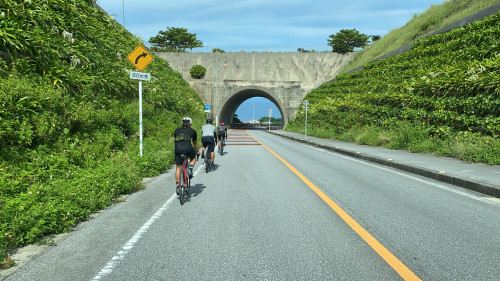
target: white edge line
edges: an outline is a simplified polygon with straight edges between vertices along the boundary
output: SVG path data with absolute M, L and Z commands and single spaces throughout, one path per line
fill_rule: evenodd
M 115 254 L 101 270 L 91 281 L 96 281 L 107 275 L 111 273 L 116 266 L 124 259 L 125 255 L 129 252 L 148 230 L 151 225 L 159 218 L 172 202 L 174 200 L 178 197 L 175 192 L 157 211 L 133 236 L 122 248 L 122 249 Z M 203 168 L 203 165 L 199 165 L 201 166 L 195 171 L 194 175 L 197 175 L 199 171 Z
M 500 202 L 496 200 L 489 199 L 488 197 L 482 197 L 475 195 L 470 194 L 453 188 L 448 187 L 442 184 L 436 183 L 428 179 L 424 179 L 411 175 L 403 173 L 387 167 L 376 165 L 366 161 L 354 158 L 324 149 L 315 147 L 305 144 L 300 144 L 306 147 L 320 151 L 325 152 L 347 159 L 373 167 L 392 172 L 399 175 L 416 180 L 421 182 L 426 183 L 431 185 L 460 195 L 479 201 L 492 205 L 499 206 Z
M 142 237 L 142 235 L 146 233 L 151 225 L 155 222 L 155 220 L 159 218 L 168 207 L 178 196 L 174 193 L 157 211 L 131 238 L 122 248 L 121 250 L 117 252 L 101 270 L 91 281 L 99 280 L 103 277 L 111 273 L 115 267 L 119 264 L 121 260 L 123 260 L 125 256 L 135 245 Z

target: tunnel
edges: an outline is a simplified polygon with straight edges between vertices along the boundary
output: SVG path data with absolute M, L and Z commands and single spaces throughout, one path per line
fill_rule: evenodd
M 219 122 L 223 122 L 228 124 L 232 124 L 234 115 L 241 104 L 245 101 L 251 98 L 256 97 L 262 97 L 267 99 L 271 101 L 277 107 L 280 112 L 283 122 L 283 126 L 287 126 L 286 125 L 288 121 L 288 116 L 284 110 L 284 107 L 282 103 L 270 93 L 266 92 L 266 89 L 257 87 L 252 88 L 244 89 L 237 92 L 233 94 L 225 101 L 221 101 L 220 118 Z

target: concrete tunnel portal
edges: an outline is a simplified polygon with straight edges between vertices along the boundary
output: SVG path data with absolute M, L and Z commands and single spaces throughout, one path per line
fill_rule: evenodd
M 288 123 L 288 119 L 284 113 L 283 106 L 273 95 L 265 91 L 265 89 L 250 88 L 248 89 L 241 90 L 236 93 L 231 95 L 226 101 L 222 101 L 221 104 L 222 106 L 220 110 L 220 121 L 228 124 L 232 124 L 233 118 L 237 110 L 242 103 L 251 98 L 257 97 L 261 97 L 265 98 L 269 100 L 277 107 L 280 112 L 281 117 L 284 125 Z
M 243 102 L 254 97 L 260 97 L 265 98 L 275 105 L 281 116 L 284 128 L 293 119 L 299 110 L 305 97 L 309 92 L 334 78 L 351 59 L 354 54 L 322 53 L 247 53 L 243 52 L 231 53 L 181 53 L 155 52 L 159 57 L 168 61 L 169 65 L 173 70 L 178 71 L 200 97 L 205 105 L 210 105 L 210 116 L 216 121 L 231 124 L 234 115 Z M 190 70 L 195 65 L 202 65 L 208 70 L 203 78 L 191 77 Z M 259 118 L 263 116 L 253 116 Z

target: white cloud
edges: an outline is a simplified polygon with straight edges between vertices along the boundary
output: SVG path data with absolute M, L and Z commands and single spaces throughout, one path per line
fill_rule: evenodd
M 329 35 L 337 33 L 341 29 L 350 29 L 355 28 L 361 32 L 370 35 L 384 35 L 394 29 L 405 25 L 411 18 L 414 13 L 419 13 L 433 5 L 444 2 L 439 0 L 388 0 L 384 1 L 362 0 L 341 1 L 337 0 L 325 1 L 313 0 L 309 1 L 301 0 L 244 0 L 240 1 L 220 0 L 215 1 L 203 0 L 184 0 L 180 1 L 146 0 L 136 1 L 124 0 L 125 16 L 125 27 L 145 41 L 167 27 L 180 27 L 187 28 L 189 32 L 197 34 L 197 38 L 206 45 L 217 46 L 266 46 L 294 44 L 299 45 L 305 45 L 326 44 Z M 98 4 L 102 6 L 109 14 L 113 14 L 118 22 L 123 23 L 123 10 L 122 1 L 114 0 L 98 0 Z

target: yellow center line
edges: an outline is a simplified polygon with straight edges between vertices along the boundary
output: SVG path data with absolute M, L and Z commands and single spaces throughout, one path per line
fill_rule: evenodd
M 258 142 L 283 163 L 306 184 L 326 203 L 343 219 L 345 223 L 351 227 L 363 240 L 401 276 L 405 280 L 422 280 L 417 276 L 409 269 L 396 257 L 379 242 L 367 231 L 348 214 L 323 192 L 296 169 L 286 161 L 268 147 L 247 132 L 247 133 Z

